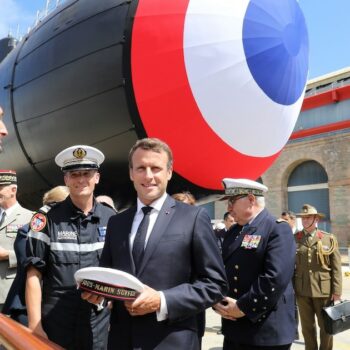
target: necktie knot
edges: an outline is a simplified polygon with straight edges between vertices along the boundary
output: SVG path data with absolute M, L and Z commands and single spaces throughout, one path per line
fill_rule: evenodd
M 153 208 L 154 207 L 149 206 L 146 206 L 142 207 L 142 209 L 144 216 L 149 215 Z

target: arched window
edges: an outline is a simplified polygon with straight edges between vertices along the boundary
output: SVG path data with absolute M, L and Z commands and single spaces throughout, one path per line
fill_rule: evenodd
M 303 204 L 309 204 L 316 207 L 318 212 L 323 212 L 326 216 L 318 225 L 320 229 L 327 231 L 331 231 L 330 224 L 329 195 L 328 184 L 328 177 L 324 168 L 316 161 L 306 161 L 295 168 L 288 179 L 288 208 L 296 213 L 300 212 L 301 208 Z

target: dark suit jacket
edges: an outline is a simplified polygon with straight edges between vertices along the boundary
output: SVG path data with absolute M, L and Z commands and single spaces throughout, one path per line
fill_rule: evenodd
M 238 307 L 247 315 L 235 321 L 223 320 L 223 335 L 233 341 L 243 344 L 258 346 L 275 346 L 293 343 L 295 335 L 294 291 L 292 285 L 292 278 L 294 270 L 296 249 L 293 235 L 289 226 L 286 222 L 279 222 L 264 209 L 254 220 L 245 232 L 239 233 L 243 227 L 237 225 L 233 226 L 225 237 L 223 245 L 223 257 L 230 289 L 229 296 L 237 300 Z
M 198 344 L 196 314 L 215 304 L 226 294 L 227 284 L 223 265 L 207 213 L 204 209 L 192 206 L 176 201 L 168 196 L 159 214 L 147 244 L 142 264 L 136 276 L 145 284 L 164 293 L 168 310 L 168 317 L 167 321 L 157 322 L 155 313 L 137 317 L 130 317 L 122 302 L 115 302 L 112 310 L 110 336 L 108 347 L 112 349 L 140 349 L 144 350 L 153 349 L 198 349 Z M 119 269 L 135 275 L 134 265 L 130 251 L 129 236 L 136 211 L 136 206 L 111 218 L 108 225 L 105 244 L 101 259 L 101 266 Z

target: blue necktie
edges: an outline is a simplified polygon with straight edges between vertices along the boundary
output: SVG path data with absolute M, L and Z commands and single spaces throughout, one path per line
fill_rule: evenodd
M 1 227 L 5 220 L 6 214 L 5 210 L 4 212 L 3 210 L 2 215 L 0 219 L 0 227 Z
M 145 242 L 148 228 L 149 224 L 150 215 L 151 211 L 153 208 L 149 206 L 144 206 L 142 210 L 144 214 L 143 218 L 137 230 L 137 232 L 134 240 L 133 245 L 132 253 L 136 272 L 139 270 L 142 260 L 144 254 Z

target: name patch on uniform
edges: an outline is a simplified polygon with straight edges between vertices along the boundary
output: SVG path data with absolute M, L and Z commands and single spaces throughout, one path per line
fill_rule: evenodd
M 244 236 L 241 246 L 242 247 L 245 249 L 256 249 L 258 246 L 261 240 L 261 236 L 259 235 L 248 235 L 248 234 Z
M 30 223 L 30 227 L 32 231 L 37 232 L 41 231 L 46 225 L 47 221 L 46 216 L 40 213 L 36 213 L 32 218 Z
M 77 240 L 77 232 L 71 231 L 58 231 L 57 238 L 59 240 Z
M 106 232 L 106 226 L 102 227 L 98 227 L 99 241 L 102 242 L 105 240 Z

